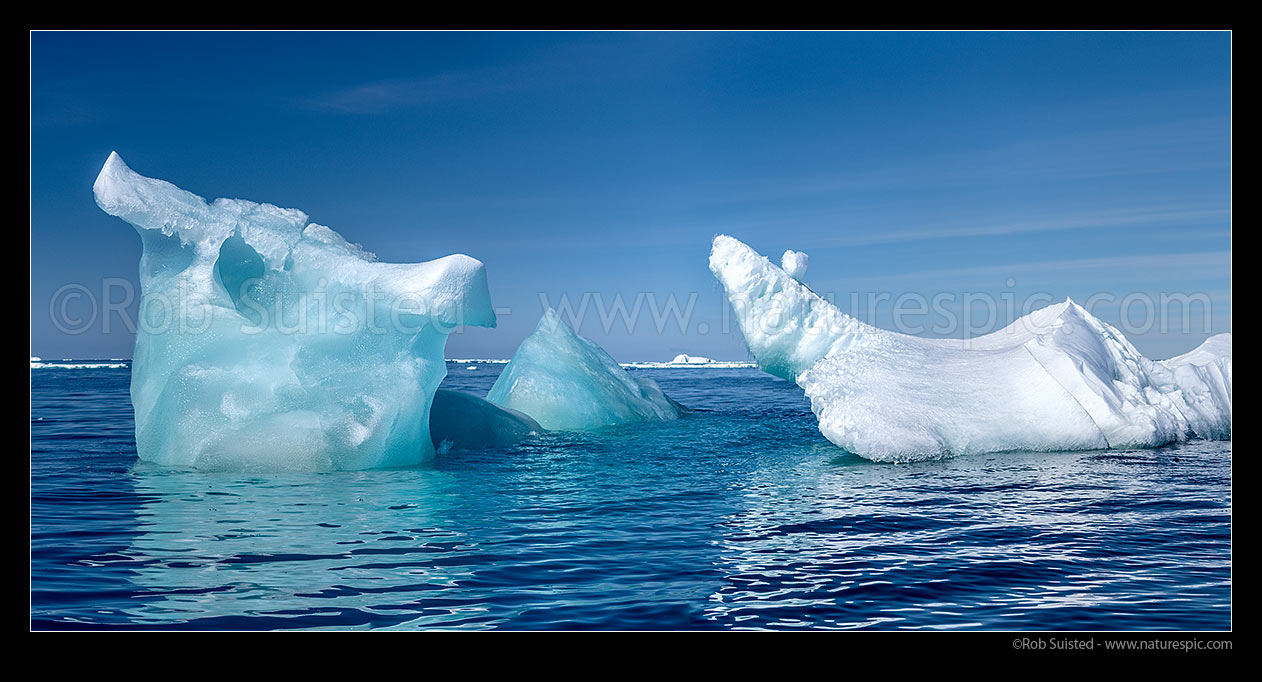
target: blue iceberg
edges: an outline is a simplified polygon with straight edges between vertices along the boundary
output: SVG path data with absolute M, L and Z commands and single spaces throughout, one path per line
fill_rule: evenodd
M 487 399 L 492 403 L 527 414 L 545 428 L 552 430 L 581 431 L 627 423 L 674 420 L 686 409 L 667 397 L 653 380 L 646 377 L 633 377 L 596 343 L 577 334 L 550 308 L 543 315 L 534 332 L 524 340 L 488 394 Z
M 429 427 L 431 402 L 446 372 L 443 351 L 448 334 L 459 325 L 496 326 L 483 264 L 465 255 L 453 255 L 418 264 L 382 263 L 329 228 L 310 222 L 302 211 L 234 199 L 206 200 L 163 181 L 139 176 L 112 152 L 93 185 L 98 206 L 135 226 L 141 237 L 141 321 L 133 357 L 131 390 L 139 458 L 159 464 L 214 470 L 349 470 L 414 465 L 434 456 Z

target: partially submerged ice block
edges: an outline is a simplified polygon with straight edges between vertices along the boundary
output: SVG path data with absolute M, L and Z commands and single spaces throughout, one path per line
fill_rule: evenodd
M 1070 300 L 1037 310 L 999 331 L 971 340 L 918 338 L 883 330 L 855 320 L 743 243 L 722 234 L 714 239 L 709 267 L 725 288 L 749 349 L 763 370 L 798 383 L 809 397 L 822 433 L 837 446 L 875 461 L 903 461 L 978 452 L 1148 447 L 1189 438 L 1231 438 L 1231 334 L 1215 335 L 1194 352 L 1162 362 L 1144 358 L 1121 333 Z
M 519 411 L 501 407 L 481 398 L 465 392 L 448 389 L 439 389 L 434 396 L 430 418 L 431 436 L 434 446 L 440 451 L 500 448 L 514 444 L 545 431 L 534 419 Z
M 533 333 L 524 340 L 487 395 L 489 402 L 528 414 L 546 429 L 578 431 L 634 422 L 674 420 L 686 409 L 666 396 L 652 379 L 632 376 L 596 343 L 577 334 L 551 309 L 547 309 Z
M 134 225 L 141 236 L 141 322 L 133 358 L 132 394 L 139 456 L 146 461 L 204 469 L 261 470 L 349 470 L 417 464 L 434 455 L 429 432 L 430 401 L 446 373 L 443 352 L 447 336 L 457 325 L 496 326 L 483 264 L 465 255 L 453 255 L 420 264 L 382 263 L 329 228 L 309 222 L 301 211 L 227 198 L 210 202 L 163 181 L 139 176 L 112 152 L 93 186 L 98 206 Z

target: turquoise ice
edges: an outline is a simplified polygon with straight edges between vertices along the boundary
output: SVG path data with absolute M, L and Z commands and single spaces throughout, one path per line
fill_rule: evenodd
M 430 434 L 430 403 L 446 373 L 443 351 L 448 334 L 459 325 L 496 326 L 483 264 L 465 255 L 453 255 L 418 264 L 384 263 L 328 228 L 311 222 L 302 211 L 234 199 L 206 200 L 166 182 L 137 175 L 112 152 L 93 186 L 98 206 L 133 225 L 141 235 L 141 322 L 133 358 L 131 390 L 139 458 L 159 464 L 222 470 L 353 470 L 418 464 L 434 455 Z
M 532 334 L 525 339 L 486 397 L 491 402 L 529 415 L 546 429 L 580 431 L 626 423 L 671 420 L 678 418 L 684 408 L 666 396 L 654 381 L 646 377 L 633 377 L 596 343 L 579 335 L 552 309 L 547 309 Z

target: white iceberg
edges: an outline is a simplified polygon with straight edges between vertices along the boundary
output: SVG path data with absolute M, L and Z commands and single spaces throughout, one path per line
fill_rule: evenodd
M 701 356 L 693 356 L 686 354 L 677 354 L 669 364 L 682 364 L 686 365 L 699 364 L 709 364 L 715 362 L 713 359 Z
M 714 239 L 709 266 L 726 291 L 747 344 L 761 369 L 802 385 L 819 420 L 820 430 L 833 444 L 875 461 L 903 461 L 977 452 L 1149 447 L 1188 438 L 1231 439 L 1231 334 L 1215 335 L 1194 352 L 1166 361 L 1152 361 L 1142 356 L 1121 333 L 1070 300 L 1035 311 L 999 331 L 971 340 L 918 338 L 883 330 L 855 320 L 744 244 L 722 234 Z
M 653 380 L 645 377 L 633 377 L 596 343 L 579 335 L 552 309 L 547 309 L 534 332 L 524 340 L 489 392 L 487 399 L 492 403 L 527 414 L 546 429 L 578 431 L 634 422 L 672 420 L 677 418 L 684 408 L 667 397 Z
M 465 392 L 448 389 L 439 389 L 434 396 L 430 417 L 431 437 L 434 446 L 441 451 L 501 448 L 517 443 L 544 430 L 534 419 L 519 411 L 498 406 L 486 400 Z
M 755 363 L 746 361 L 734 361 L 716 360 L 698 356 L 679 355 L 672 361 L 644 361 L 621 363 L 623 368 L 648 369 L 740 369 L 757 367 Z M 682 357 L 687 357 L 686 361 L 679 360 Z
M 133 224 L 141 236 L 142 318 L 132 362 L 132 394 L 139 457 L 150 462 L 208 469 L 352 470 L 418 464 L 434 454 L 429 431 L 431 399 L 446 373 L 443 352 L 447 336 L 457 325 L 495 326 L 483 264 L 465 255 L 453 255 L 420 264 L 385 264 L 328 228 L 311 222 L 302 211 L 232 199 L 209 202 L 164 181 L 140 177 L 112 152 L 93 186 L 96 202 L 106 212 Z

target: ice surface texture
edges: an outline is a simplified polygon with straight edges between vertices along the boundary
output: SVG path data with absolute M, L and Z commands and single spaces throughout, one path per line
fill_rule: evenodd
M 809 263 L 809 258 L 807 254 L 791 250 L 786 250 L 782 256 L 781 267 L 790 277 L 800 282 L 805 282 L 805 276 Z
M 352 470 L 417 464 L 433 455 L 428 419 L 432 399 L 447 370 L 442 355 L 447 336 L 456 325 L 495 326 L 483 264 L 465 255 L 453 255 L 420 264 L 385 264 L 328 228 L 311 222 L 301 211 L 228 198 L 210 202 L 163 181 L 143 177 L 130 170 L 116 153 L 110 155 L 93 187 L 98 206 L 134 225 L 141 236 L 142 321 L 133 358 L 132 394 L 139 457 L 150 462 L 208 469 Z
M 679 416 L 683 408 L 665 395 L 653 380 L 643 377 L 633 377 L 597 344 L 577 334 L 551 309 L 547 309 L 534 332 L 524 340 L 487 395 L 489 402 L 528 414 L 546 429 L 579 431 L 632 422 L 672 420 Z
M 830 441 L 853 453 L 876 461 L 903 461 L 977 452 L 1147 447 L 1190 438 L 1229 439 L 1231 435 L 1231 334 L 1214 336 L 1193 352 L 1162 362 L 1144 358 L 1121 333 L 1070 300 L 1040 309 L 989 335 L 969 340 L 919 338 L 883 330 L 855 320 L 738 240 L 720 234 L 713 242 L 709 266 L 726 291 L 749 349 L 764 370 L 802 385 L 819 420 L 820 430 Z M 786 254 L 785 263 L 806 262 Z

